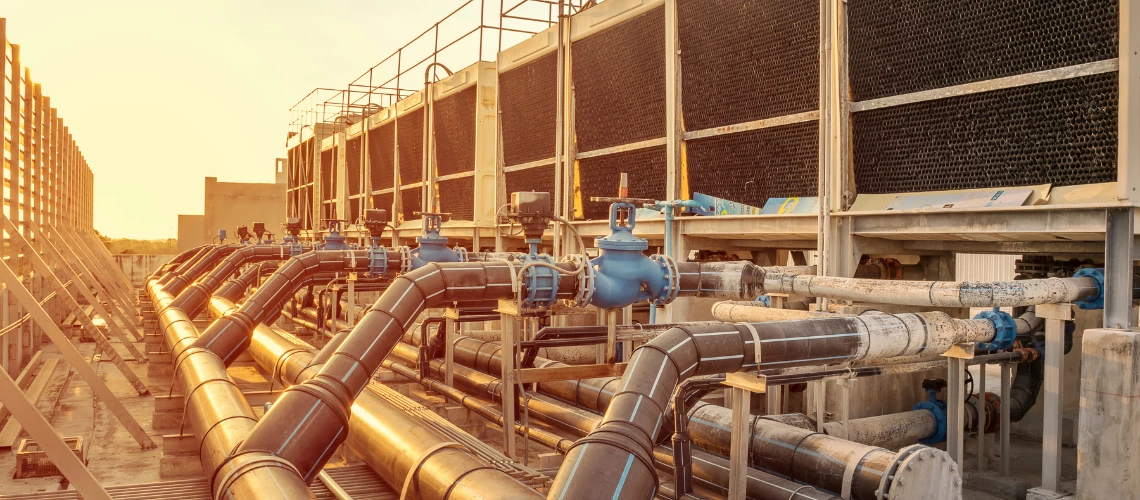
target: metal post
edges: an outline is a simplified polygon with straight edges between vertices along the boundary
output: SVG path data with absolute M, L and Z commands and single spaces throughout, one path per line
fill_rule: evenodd
M 749 411 L 751 393 L 747 390 L 736 387 L 731 387 L 731 408 L 732 414 L 731 423 L 730 474 L 728 500 L 742 500 L 746 498 L 749 449 L 751 433 L 748 428 L 751 420 Z
M 824 433 L 824 424 L 826 420 L 826 381 L 821 380 L 815 382 L 814 398 L 815 412 L 817 428 L 817 432 Z
M 987 417 L 985 412 L 986 402 L 986 363 L 979 364 L 978 387 L 977 423 L 976 426 L 978 471 L 985 471 L 987 467 L 985 455 L 985 430 Z
M 617 309 L 611 309 L 607 311 L 607 339 L 605 347 L 605 363 L 610 364 L 616 363 L 616 337 L 617 315 Z
M 848 438 L 850 435 L 849 427 L 850 413 L 850 389 L 853 383 L 853 379 L 841 379 L 836 381 L 836 384 L 840 387 L 841 411 L 841 419 L 843 424 L 844 434 L 844 438 Z
M 1133 259 L 1134 227 L 1134 208 L 1111 209 L 1107 210 L 1105 256 L 1104 328 L 1127 329 L 1131 328 Z
M 515 343 L 518 325 L 517 318 L 514 314 L 501 313 L 502 330 L 501 351 L 501 378 L 503 382 L 502 399 L 502 405 L 504 421 L 503 429 L 504 443 L 504 451 L 508 458 L 514 459 L 516 450 L 514 435 L 515 424 L 516 388 L 515 365 Z
M 1010 461 L 1010 410 L 1008 402 L 1010 397 L 1012 373 L 1014 364 L 1009 362 L 1003 362 L 1001 365 L 1001 401 L 1000 416 L 1001 420 L 1000 429 L 1000 473 L 1004 476 L 1009 476 Z
M 1036 305 L 1036 314 L 1045 320 L 1046 345 L 1045 350 L 1043 449 L 1042 454 L 1042 488 L 1054 492 L 1060 491 L 1062 434 L 1062 405 L 1063 389 L 1062 378 L 1064 371 L 1064 337 L 1065 321 L 1072 319 L 1072 305 L 1068 303 Z
M 355 283 L 357 276 L 355 272 L 349 273 L 347 281 L 347 300 L 348 306 L 345 312 L 347 317 L 347 323 L 350 328 L 355 326 L 355 307 L 356 303 L 355 290 Z
M 444 312 L 445 344 L 445 384 L 450 387 L 454 387 L 454 346 L 458 332 L 456 332 L 458 314 L 458 310 L 451 308 L 447 308 Z
M 84 499 L 112 499 L 86 467 L 40 413 L 34 405 L 26 399 L 13 379 L 0 369 L 0 400 L 13 416 L 25 429 L 48 456 L 52 462 L 76 489 Z
M 963 423 L 964 419 L 964 385 L 965 359 L 950 357 L 948 361 L 947 416 L 947 439 L 946 450 L 951 457 L 959 466 L 963 463 L 964 435 Z

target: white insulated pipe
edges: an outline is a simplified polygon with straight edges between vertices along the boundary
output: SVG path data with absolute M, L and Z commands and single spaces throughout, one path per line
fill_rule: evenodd
M 938 282 L 879 280 L 771 273 L 765 273 L 763 287 L 765 293 L 784 293 L 841 300 L 902 305 L 934 307 L 1017 307 L 1053 303 L 1073 302 L 1099 295 L 1100 288 L 1096 280 L 1090 277 L 1037 279 L 995 282 Z

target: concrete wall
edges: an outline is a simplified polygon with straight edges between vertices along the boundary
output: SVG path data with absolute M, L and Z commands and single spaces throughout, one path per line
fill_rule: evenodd
M 118 265 L 136 287 L 142 287 L 147 276 L 175 257 L 174 255 L 127 254 L 114 254 L 113 257 Z
M 186 250 L 208 243 L 203 237 L 205 233 L 205 215 L 178 214 L 178 250 L 180 253 Z
M 281 227 L 286 217 L 286 183 L 242 183 L 220 182 L 214 177 L 207 177 L 205 187 L 204 224 L 202 237 L 205 243 L 211 241 L 217 234 L 219 229 L 225 229 L 229 241 L 236 241 L 235 228 L 240 225 L 252 226 L 252 222 L 264 222 L 267 230 L 280 237 Z

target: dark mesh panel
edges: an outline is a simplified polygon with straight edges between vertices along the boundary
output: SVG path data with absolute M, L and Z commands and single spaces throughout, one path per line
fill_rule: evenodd
M 401 212 L 406 220 L 419 220 L 419 216 L 414 215 L 414 213 L 422 211 L 422 193 L 421 188 L 416 188 L 401 190 Z
M 532 191 L 537 192 L 546 192 L 551 194 L 552 203 L 554 203 L 554 165 L 548 165 L 518 171 L 505 173 L 504 178 L 506 193 L 505 199 L 509 202 L 511 193 L 516 192 Z
M 399 148 L 399 160 L 400 184 L 407 185 L 422 181 L 423 157 L 423 107 L 401 116 L 397 119 Z
M 819 107 L 819 2 L 768 0 L 679 0 L 679 34 L 682 53 L 682 70 L 684 117 L 687 130 L 699 130 L 814 110 Z
M 440 205 L 439 210 L 444 213 L 451 213 L 450 219 L 469 221 L 474 220 L 474 177 L 468 177 L 438 182 Z
M 390 193 L 385 194 L 381 194 L 373 195 L 372 198 L 373 208 L 382 209 L 386 210 L 390 218 L 393 213 L 393 206 L 394 194 Z
M 333 186 L 334 169 L 333 165 L 334 153 L 335 149 L 323 150 L 320 156 L 321 185 L 322 201 L 331 199 L 330 193 L 335 193 Z
M 347 210 L 348 214 L 347 220 L 351 223 L 355 223 L 359 218 L 361 214 L 360 207 L 361 199 L 349 199 L 348 202 L 348 206 Z
M 769 197 L 818 196 L 818 122 L 811 121 L 802 123 L 694 140 L 687 143 L 687 168 L 690 190 L 762 208 Z
M 438 176 L 474 171 L 475 159 L 476 96 L 477 86 L 471 86 L 436 102 L 433 105 L 437 167 Z
M 315 177 L 315 153 L 316 144 L 314 139 L 310 139 L 304 143 L 300 183 L 309 185 L 303 189 L 301 196 L 300 209 L 300 216 L 302 220 L 303 227 L 308 230 L 313 230 L 312 212 L 314 205 L 314 197 L 315 189 L 312 184 Z
M 1031 185 L 1049 183 L 1059 186 L 1108 182 L 1116 180 L 1117 120 L 1117 73 L 1098 75 L 862 112 L 853 114 L 853 151 L 856 183 L 859 193 L 890 193 Z
M 387 189 L 394 187 L 395 149 L 395 122 L 389 122 L 371 131 L 369 139 L 369 150 L 371 187 L 372 191 Z
M 620 183 L 620 173 L 629 173 L 629 196 L 637 198 L 664 199 L 666 183 L 666 150 L 664 146 L 659 146 L 611 155 L 579 160 L 580 185 L 585 218 L 589 220 L 608 219 L 609 203 L 589 201 L 590 197 L 598 196 L 609 197 L 617 196 Z
M 556 135 L 557 85 L 557 55 L 552 52 L 499 75 L 499 104 L 502 134 L 504 165 L 509 166 L 552 158 L 554 154 Z
M 346 177 L 349 197 L 361 193 L 361 174 L 362 164 L 361 160 L 362 136 L 347 140 L 346 153 Z M 354 218 L 349 220 L 356 220 Z
M 1117 56 L 1118 4 L 1116 0 L 952 0 L 933 2 L 909 0 L 849 0 L 848 7 L 851 88 L 856 101 L 925 90 L 1113 58 Z
M 664 7 L 640 15 L 573 43 L 572 50 L 577 146 L 578 151 L 589 151 L 663 137 L 666 133 L 665 114 Z

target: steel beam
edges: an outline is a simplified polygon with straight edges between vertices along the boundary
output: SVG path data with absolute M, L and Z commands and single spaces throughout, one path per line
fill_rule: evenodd
M 0 278 L 10 291 L 55 344 L 63 356 L 89 385 L 96 396 L 101 400 L 139 444 L 142 449 L 151 449 L 156 446 L 144 429 L 136 422 L 127 410 L 87 362 L 81 354 L 32 296 L 19 282 L 19 277 L 4 263 L 0 268 Z
M 84 499 L 102 499 L 111 500 L 110 496 L 82 462 L 39 412 L 33 403 L 27 400 L 18 386 L 7 373 L 0 373 L 0 399 L 4 402 L 5 406 L 44 451 L 52 462 L 76 489 Z M 4 265 L 4 269 L 10 274 L 11 270 Z
M 1035 311 L 1038 317 L 1045 319 L 1045 355 L 1043 431 L 1042 472 L 1042 489 L 1060 493 L 1062 453 L 1062 432 L 1064 353 L 1064 338 L 1065 322 L 1072 319 L 1072 305 L 1067 303 L 1059 304 L 1044 304 L 1036 306 Z

